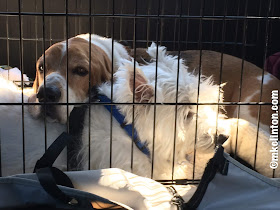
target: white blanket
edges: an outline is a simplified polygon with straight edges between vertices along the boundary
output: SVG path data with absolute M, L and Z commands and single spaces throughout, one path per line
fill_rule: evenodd
M 0 75 L 4 78 L 11 81 L 21 81 L 21 71 L 17 68 L 16 67 L 8 70 L 7 70 L 0 68 Z M 25 83 L 25 84 L 29 85 L 29 79 L 26 74 L 23 74 L 23 80 Z
M 173 196 L 164 185 L 151 179 L 139 176 L 123 170 L 115 168 L 108 169 L 66 172 L 76 189 L 97 195 L 118 203 L 124 204 L 132 209 L 166 210 L 173 209 L 177 209 L 177 206 L 171 203 Z M 173 186 L 176 190 L 183 198 L 186 203 L 188 201 L 196 190 L 196 186 L 192 185 L 177 185 Z M 26 174 L 22 175 L 17 175 L 17 176 L 30 179 L 37 179 L 36 174 Z

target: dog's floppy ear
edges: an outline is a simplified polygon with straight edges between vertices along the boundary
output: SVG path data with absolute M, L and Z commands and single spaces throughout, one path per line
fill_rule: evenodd
M 35 79 L 33 83 L 33 88 L 35 93 L 37 93 L 39 86 L 39 79 L 37 71 L 36 70 L 36 74 Z
M 105 81 L 107 81 L 111 80 L 112 72 L 113 71 L 112 67 L 111 62 L 107 55 L 102 49 L 97 46 L 93 44 L 90 45 L 92 45 L 91 50 L 91 76 L 92 86 L 94 85 L 92 84 L 98 85 Z M 88 45 L 87 43 L 87 47 L 89 47 Z
M 148 82 L 146 78 L 140 69 L 136 68 L 135 70 L 135 84 L 134 81 L 134 72 L 132 71 L 130 71 L 129 85 L 130 87 L 131 92 L 133 93 L 133 88 L 135 91 L 135 101 L 138 102 L 142 102 L 146 103 L 150 101 L 150 100 L 154 95 L 154 90 L 152 86 L 148 84 Z

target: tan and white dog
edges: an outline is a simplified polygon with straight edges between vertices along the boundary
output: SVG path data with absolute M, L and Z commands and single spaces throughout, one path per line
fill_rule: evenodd
M 90 39 L 89 34 L 84 34 L 68 39 L 68 49 L 67 51 L 66 41 L 56 43 L 46 50 L 45 54 L 38 59 L 36 67 L 36 78 L 33 86 L 36 94 L 29 98 L 29 102 L 37 102 L 42 103 L 46 102 L 53 103 L 83 103 L 87 98 L 91 87 L 102 83 L 111 79 L 112 71 L 114 72 L 118 69 L 120 59 L 129 59 L 129 56 L 124 46 L 114 41 L 114 52 L 112 52 L 112 39 L 103 37 L 93 34 Z M 67 115 L 73 110 L 74 104 L 68 106 L 68 114 L 67 113 L 67 105 L 46 105 L 46 112 L 41 105 L 30 106 L 29 111 L 36 118 L 44 115 L 48 120 L 62 123 L 66 123 L 67 119 Z M 90 46 L 89 41 L 91 41 L 91 52 L 89 52 Z M 67 99 L 67 92 L 68 94 L 68 102 Z
M 45 53 L 45 58 L 42 56 L 37 62 L 37 67 L 36 78 L 33 86 L 35 94 L 23 94 L 23 98 L 20 90 L 10 81 L 0 78 L 0 103 L 8 103 L 5 105 L 0 105 L 0 130 L 1 152 L 1 171 L 3 176 L 26 172 L 32 172 L 36 162 L 44 152 L 47 147 L 64 131 L 66 131 L 67 107 L 62 105 L 50 105 L 46 106 L 46 115 L 44 113 L 44 108 L 38 103 L 38 105 L 22 105 L 22 103 L 32 102 L 48 102 L 67 103 L 67 92 L 66 76 L 67 66 L 67 58 L 66 41 L 53 44 Z M 102 37 L 95 35 L 91 35 L 91 60 L 89 57 L 89 34 L 84 34 L 68 39 L 68 71 L 69 103 L 83 102 L 88 98 L 89 88 L 89 74 L 91 77 L 91 86 L 96 85 L 111 79 L 112 67 L 114 72 L 119 68 L 118 64 L 121 59 L 129 59 L 126 49 L 120 44 L 114 41 L 114 56 L 112 59 L 112 39 Z M 66 152 L 54 165 L 64 170 L 66 169 Z M 73 105 L 69 105 L 69 114 L 73 108 Z M 14 105 L 7 105 L 13 102 Z M 42 118 L 46 116 L 46 121 Z M 46 77 L 44 83 L 44 74 Z

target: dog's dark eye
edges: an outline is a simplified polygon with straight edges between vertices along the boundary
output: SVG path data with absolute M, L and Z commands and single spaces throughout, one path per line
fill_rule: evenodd
M 40 65 L 38 68 L 41 73 L 44 71 L 43 65 Z
M 88 74 L 88 70 L 81 67 L 78 67 L 74 69 L 73 72 L 73 73 L 78 75 L 81 76 L 86 76 Z

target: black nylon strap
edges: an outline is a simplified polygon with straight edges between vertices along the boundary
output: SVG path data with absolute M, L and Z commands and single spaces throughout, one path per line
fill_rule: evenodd
M 72 139 L 72 136 L 64 132 L 51 144 L 51 145 L 46 151 L 44 155 L 37 161 L 34 169 L 34 173 L 37 171 L 35 170 L 46 167 L 51 167 L 55 161 L 62 151 Z
M 55 199 L 62 201 L 63 203 L 67 203 L 71 201 L 72 199 L 71 197 L 67 195 L 58 188 L 57 184 L 63 185 L 63 182 L 67 184 L 65 185 L 68 187 L 72 187 L 73 189 L 73 185 L 71 181 L 68 177 L 68 176 L 58 169 L 53 167 L 44 167 L 46 168 L 37 169 L 36 172 L 38 178 L 41 185 L 47 193 L 53 197 Z M 65 179 L 66 177 L 66 181 L 63 181 Z M 67 185 L 71 185 L 69 186 L 67 186 Z M 56 182 L 58 181 L 59 183 Z
M 56 139 L 46 151 L 44 155 L 37 161 L 34 170 L 36 174 L 41 185 L 45 191 L 55 199 L 61 201 L 66 204 L 67 204 L 74 199 L 67 195 L 59 189 L 57 185 L 60 185 L 72 188 L 74 187 L 71 181 L 67 175 L 60 170 L 52 166 L 55 161 L 62 151 L 72 139 L 71 135 L 64 132 Z
M 201 202 L 209 184 L 215 176 L 217 172 L 221 172 L 221 173 L 226 175 L 228 171 L 225 171 L 225 168 L 226 160 L 223 155 L 224 149 L 222 146 L 219 146 L 213 158 L 211 158 L 207 164 L 199 185 L 193 196 L 191 198 L 187 203 L 184 203 L 183 208 L 185 210 L 193 210 L 197 209 L 200 203 Z
M 34 169 L 41 185 L 46 192 L 56 200 L 60 201 L 67 205 L 67 209 L 83 209 L 81 210 L 88 209 L 93 209 L 93 203 L 99 207 L 104 204 L 105 206 L 103 209 L 107 209 L 106 206 L 111 205 L 113 207 L 111 208 L 126 209 L 106 199 L 100 197 L 95 200 L 90 200 L 85 197 L 77 196 L 72 197 L 63 192 L 57 185 L 65 186 L 70 188 L 74 188 L 74 187 L 70 179 L 65 173 L 58 169 L 52 166 L 52 165 L 64 148 L 73 140 L 72 136 L 66 133 L 62 133 L 52 144 L 46 151 L 44 155 L 38 160 Z
M 72 137 L 73 137 L 69 142 L 67 146 L 67 153 L 68 169 L 72 171 L 75 170 L 80 170 L 78 162 L 82 161 L 80 156 L 77 155 L 78 151 L 78 148 L 81 148 L 82 144 L 81 138 L 83 129 L 84 127 L 84 122 L 85 114 L 88 108 L 88 105 L 82 105 L 84 106 L 74 107 L 74 108 L 71 113 L 69 119 L 69 132 Z

